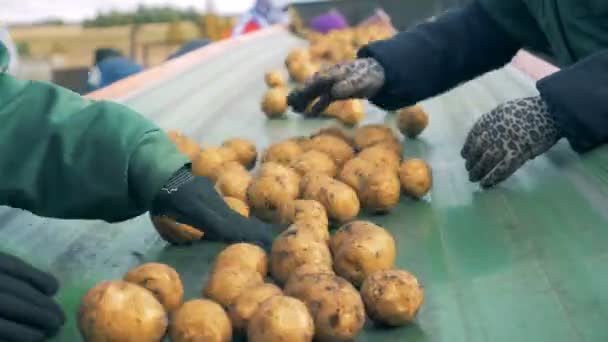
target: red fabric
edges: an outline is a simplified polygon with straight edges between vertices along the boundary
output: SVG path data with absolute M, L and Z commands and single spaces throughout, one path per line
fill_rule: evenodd
M 256 20 L 250 20 L 245 26 L 242 32 L 242 34 L 245 34 L 253 32 L 258 30 L 262 27 L 258 24 Z

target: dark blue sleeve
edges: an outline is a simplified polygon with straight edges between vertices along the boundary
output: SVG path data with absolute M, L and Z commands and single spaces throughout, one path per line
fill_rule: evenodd
M 549 104 L 550 110 L 568 141 L 574 150 L 580 153 L 585 152 L 601 144 L 608 142 L 608 50 L 604 50 L 588 57 L 575 64 L 537 82 L 537 87 L 544 100 Z
M 508 63 L 522 45 L 517 42 L 496 23 L 476 1 L 461 8 L 450 11 L 433 21 L 421 24 L 388 40 L 375 42 L 359 51 L 358 57 L 373 57 L 385 68 L 386 82 L 379 94 L 370 100 L 375 104 L 387 110 L 395 110 L 447 91 L 461 83 L 487 72 L 501 67 Z

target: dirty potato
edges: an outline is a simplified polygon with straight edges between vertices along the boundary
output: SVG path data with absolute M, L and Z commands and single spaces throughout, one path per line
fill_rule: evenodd
M 268 266 L 268 258 L 266 252 L 261 247 L 247 243 L 237 243 L 229 246 L 220 252 L 217 257 L 214 265 L 214 269 L 231 268 L 239 268 L 253 270 L 259 273 L 263 277 L 267 276 Z
M 172 317 L 169 327 L 169 336 L 172 342 L 186 342 L 197 341 L 220 342 L 230 342 L 232 338 L 232 326 L 229 318 L 225 310 L 218 304 L 210 300 L 202 299 L 195 299 L 187 302 L 176 311 Z
M 174 220 L 168 217 L 155 216 L 149 215 L 154 227 L 161 237 L 164 240 L 174 245 L 184 245 L 193 243 L 202 239 L 204 235 L 202 230 L 183 224 L 178 223 Z
M 420 105 L 416 105 L 408 107 L 402 109 L 397 112 L 397 125 L 402 134 L 410 138 L 415 138 L 424 131 L 424 130 L 428 125 L 429 119 L 428 115 Z
M 320 135 L 311 139 L 306 143 L 305 143 L 303 148 L 305 151 L 316 150 L 328 154 L 334 161 L 339 169 L 346 162 L 354 157 L 354 151 L 350 145 L 340 138 L 329 135 Z
M 143 287 L 152 292 L 157 299 L 163 306 L 168 313 L 173 311 L 182 305 L 183 295 L 184 290 L 182 281 L 177 271 L 168 265 L 159 263 L 146 263 L 130 270 L 124 275 L 123 280 Z
M 337 169 L 336 165 L 333 159 L 328 155 L 326 153 L 314 150 L 310 150 L 300 155 L 291 165 L 296 171 L 302 175 L 306 174 L 313 171 L 320 172 L 326 174 L 331 177 L 334 177 L 336 175 Z
M 432 174 L 431 169 L 427 163 L 420 159 L 410 159 L 403 162 L 400 167 L 399 174 L 402 187 L 405 194 L 413 198 L 420 198 L 427 194 L 431 188 L 432 184 Z
M 242 164 L 245 168 L 250 169 L 254 167 L 257 159 L 257 151 L 256 147 L 254 143 L 246 139 L 238 138 L 233 138 L 223 142 L 222 146 L 232 149 L 236 154 L 238 162 Z
M 287 140 L 282 142 L 275 144 L 270 145 L 264 153 L 263 158 L 263 163 L 274 162 L 288 166 L 292 164 L 303 152 L 302 148 L 299 143 L 293 140 Z
M 234 303 L 229 306 L 228 313 L 234 329 L 240 334 L 242 334 L 246 332 L 250 319 L 255 312 L 264 301 L 271 297 L 275 296 L 282 295 L 282 290 L 273 284 L 267 283 L 250 289 L 238 296 Z
M 262 99 L 261 106 L 261 110 L 265 113 L 267 117 L 271 119 L 284 117 L 286 112 L 288 109 L 287 96 L 288 94 L 285 88 L 278 87 L 269 89 L 264 95 Z
M 236 298 L 244 291 L 252 287 L 257 286 L 263 283 L 263 279 L 258 270 L 238 267 L 223 267 L 219 268 L 215 268 L 211 274 L 206 285 L 204 287 L 202 292 L 204 297 L 211 299 L 225 307 L 233 303 Z
M 394 171 L 387 168 L 376 168 L 376 170 L 362 179 L 361 188 L 359 195 L 361 206 L 373 213 L 386 213 L 395 207 L 399 202 L 401 190 L 401 184 L 398 176 Z
M 345 184 L 328 176 L 321 174 L 315 174 L 315 178 L 307 180 L 306 186 L 302 194 L 304 199 L 315 200 L 321 203 L 326 208 L 329 218 L 339 222 L 344 222 L 352 219 L 358 215 L 360 208 L 360 203 L 356 193 L 352 188 Z
M 247 333 L 248 341 L 253 342 L 288 341 L 291 342 L 308 342 L 312 341 L 315 329 L 313 320 L 305 304 L 296 298 L 281 295 L 279 296 L 273 296 L 269 298 L 261 304 L 251 318 L 248 326 Z

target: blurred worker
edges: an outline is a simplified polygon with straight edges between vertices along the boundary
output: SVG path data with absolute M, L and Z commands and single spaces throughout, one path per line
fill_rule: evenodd
M 256 0 L 254 6 L 240 18 L 233 30 L 233 36 L 237 36 L 257 31 L 261 29 L 266 28 L 273 25 L 286 23 L 288 19 L 286 8 L 283 0 Z
M 188 53 L 196 50 L 206 46 L 210 43 L 210 40 L 206 39 L 196 39 L 198 40 L 193 40 L 188 42 L 183 45 L 175 52 L 168 57 L 168 60 L 174 59 L 178 57 L 182 56 Z
M 355 62 L 333 66 L 316 75 L 305 87 L 290 94 L 289 103 L 296 111 L 303 111 L 309 103 L 321 95 L 321 99 L 312 111 L 318 113 L 334 100 L 349 98 L 367 98 L 376 105 L 388 110 L 395 110 L 442 93 L 466 81 L 503 66 L 510 61 L 519 49 L 527 48 L 553 55 L 563 69 L 537 83 L 540 95 L 506 102 L 480 118 L 469 133 L 461 153 L 465 160 L 470 180 L 486 187 L 493 186 L 507 178 L 526 162 L 545 152 L 562 138 L 566 138 L 574 150 L 581 153 L 608 141 L 608 5 L 608 1 L 596 0 L 533 1 L 529 0 L 476 0 L 469 4 L 440 16 L 433 22 L 423 23 L 388 40 L 375 42 L 359 51 Z
M 153 215 L 170 217 L 179 222 L 204 229 L 206 240 L 233 242 L 246 241 L 256 243 L 268 249 L 272 241 L 273 227 L 254 218 L 245 218 L 228 207 L 209 178 L 193 176 L 188 158 L 180 153 L 167 135 L 152 122 L 125 106 L 110 102 L 87 100 L 70 91 L 48 83 L 19 80 L 4 72 L 0 72 L 0 136 L 5 143 L 0 145 L 0 204 L 29 211 L 40 216 L 64 219 L 85 219 L 118 222 L 127 220 L 149 212 Z M 41 341 L 57 332 L 64 323 L 65 317 L 61 309 L 52 299 L 58 288 L 57 280 L 10 255 L 0 253 L 0 341 L 7 342 Z M 8 49 L 0 43 L 0 70 L 4 70 L 8 64 Z
M 348 28 L 348 24 L 347 19 L 337 10 L 333 9 L 316 17 L 315 17 L 310 20 L 310 28 L 314 31 L 324 34 L 326 34 L 334 30 L 340 30 Z
M 4 44 L 8 50 L 8 55 L 10 59 L 8 63 L 8 67 L 6 71 L 11 75 L 16 76 L 19 65 L 18 51 L 10 35 L 7 25 L 0 23 L 0 43 Z
M 141 72 L 144 69 L 139 64 L 124 56 L 120 51 L 109 48 L 96 49 L 94 65 L 89 74 L 88 85 L 88 91 L 94 91 L 107 86 L 120 80 Z

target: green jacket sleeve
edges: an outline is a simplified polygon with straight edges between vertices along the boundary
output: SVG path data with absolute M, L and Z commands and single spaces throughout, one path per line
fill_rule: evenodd
M 0 171 L 0 204 L 27 210 L 40 216 L 68 219 L 98 219 L 110 222 L 122 221 L 146 213 L 155 195 L 168 180 L 174 172 L 188 163 L 187 158 L 179 152 L 166 134 L 150 121 L 125 106 L 116 103 L 87 100 L 68 90 L 47 83 L 20 81 L 4 73 L 0 73 Z

